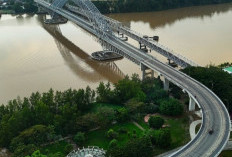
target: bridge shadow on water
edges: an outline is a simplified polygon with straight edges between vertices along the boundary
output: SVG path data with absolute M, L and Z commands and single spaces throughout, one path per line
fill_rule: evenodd
M 202 19 L 206 17 L 211 17 L 216 14 L 227 13 L 225 12 L 232 11 L 232 3 L 228 3 L 224 4 L 212 5 L 201 6 L 187 7 L 185 8 L 173 9 L 162 11 L 152 12 L 132 13 L 124 13 L 122 17 L 122 14 L 114 14 L 106 15 L 112 18 L 122 22 L 129 23 L 133 21 L 137 22 L 140 21 L 145 23 L 149 23 L 150 27 L 153 28 L 162 27 L 166 25 L 171 25 L 175 23 L 177 21 L 182 20 L 188 18 L 198 18 Z
M 43 15 L 38 15 L 38 20 L 40 24 L 54 39 L 58 49 L 60 52 L 64 60 L 69 67 L 72 71 L 75 74 L 84 80 L 86 80 L 92 82 L 98 82 L 102 80 L 102 78 L 104 78 L 111 82 L 115 83 L 116 82 L 121 79 L 125 76 L 123 73 L 117 66 L 114 62 L 101 62 L 93 60 L 87 53 L 82 50 L 63 35 L 60 29 L 59 25 L 48 25 L 43 23 L 45 16 Z M 86 64 L 94 70 L 89 70 L 89 68 L 82 64 Z M 74 55 L 79 59 L 75 59 L 73 55 Z

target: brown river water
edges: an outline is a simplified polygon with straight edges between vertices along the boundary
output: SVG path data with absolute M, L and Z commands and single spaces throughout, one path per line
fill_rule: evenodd
M 100 82 L 116 82 L 125 75 L 130 75 L 134 73 L 140 74 L 140 67 L 126 59 L 113 62 L 101 62 L 93 61 L 89 55 L 94 52 L 102 49 L 95 37 L 85 31 L 71 22 L 58 26 L 43 25 L 41 16 L 33 15 L 14 16 L 8 15 L 2 15 L 0 22 L 0 104 L 5 103 L 9 100 L 19 97 L 29 96 L 33 92 L 39 91 L 43 92 L 47 91 L 51 88 L 62 91 L 71 88 L 77 89 L 84 88 L 88 85 L 95 89 Z M 159 42 L 178 53 L 192 60 L 202 66 L 210 64 L 219 64 L 228 61 L 232 62 L 232 4 L 224 4 L 209 6 L 193 7 L 156 12 L 118 14 L 107 15 L 112 18 L 116 19 L 128 25 L 134 30 L 148 36 L 158 35 L 160 38 Z M 150 53 L 164 61 L 166 61 L 155 52 Z M 129 40 L 133 45 L 138 46 L 135 41 Z

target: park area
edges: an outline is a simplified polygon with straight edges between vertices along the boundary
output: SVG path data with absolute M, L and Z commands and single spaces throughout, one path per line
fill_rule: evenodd
M 123 146 L 132 138 L 141 137 L 145 135 L 149 130 L 153 130 L 149 127 L 149 124 L 144 121 L 144 116 L 141 116 L 141 118 L 137 120 L 131 120 L 121 123 L 114 123 L 104 128 L 98 127 L 89 131 L 85 134 L 85 140 L 83 144 L 84 147 L 93 146 L 97 146 L 106 150 L 109 148 L 109 143 L 110 143 L 112 139 L 107 136 L 107 132 L 111 129 L 118 133 L 117 137 L 116 138 L 118 142 L 118 145 Z M 176 118 L 159 115 L 160 116 L 165 120 L 164 126 L 167 126 L 170 130 L 172 142 L 170 147 L 168 149 L 171 149 L 170 150 L 178 147 L 187 143 L 190 139 L 188 132 L 189 123 L 188 119 L 189 118 L 184 115 Z M 56 143 L 45 147 L 42 152 L 56 152 L 60 150 L 61 154 L 65 154 L 65 149 L 64 149 L 69 143 L 63 141 L 63 142 Z M 116 110 L 124 107 L 117 105 L 100 103 L 98 104 L 92 104 L 94 105 L 90 111 L 92 113 L 96 113 L 103 107 L 108 107 L 114 110 Z M 167 151 L 167 149 L 158 148 L 158 147 L 154 149 L 154 155 L 158 155 L 159 154 Z

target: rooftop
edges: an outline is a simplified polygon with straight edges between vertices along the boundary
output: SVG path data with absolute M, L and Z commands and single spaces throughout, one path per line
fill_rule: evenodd
M 232 74 L 232 66 L 230 67 L 224 68 L 223 70 L 231 74 Z

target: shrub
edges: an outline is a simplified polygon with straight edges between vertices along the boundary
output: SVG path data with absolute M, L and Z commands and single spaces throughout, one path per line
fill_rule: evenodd
M 161 129 L 163 130 L 154 131 L 156 132 L 155 135 L 156 145 L 161 148 L 168 148 L 171 144 L 172 140 L 171 137 L 171 133 L 169 129 Z
M 114 140 L 111 140 L 109 144 L 109 148 L 116 147 L 118 145 L 118 141 L 116 139 L 112 139 Z
M 173 116 L 182 115 L 184 110 L 183 106 L 178 100 L 174 99 L 170 99 L 168 100 L 164 100 L 160 102 L 160 112 L 165 115 Z
M 78 146 L 83 145 L 83 144 L 85 140 L 85 134 L 81 132 L 79 132 L 74 136 L 74 140 L 75 142 Z
M 34 144 L 25 145 L 22 144 L 18 145 L 18 146 L 14 151 L 13 157 L 25 157 L 27 155 L 31 154 L 38 149 Z
M 154 116 L 156 117 L 150 117 L 149 121 L 147 122 L 149 122 L 149 126 L 152 128 L 156 129 L 160 129 L 164 123 L 164 119 L 158 116 Z
M 116 139 L 118 137 L 118 133 L 112 129 L 110 129 L 107 133 L 108 138 L 112 139 Z
M 69 153 L 73 150 L 73 146 L 71 144 L 67 144 L 69 145 L 66 145 L 64 151 L 67 155 Z
M 125 127 L 121 127 L 118 131 L 120 133 L 124 134 L 128 132 L 126 128 Z

